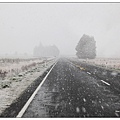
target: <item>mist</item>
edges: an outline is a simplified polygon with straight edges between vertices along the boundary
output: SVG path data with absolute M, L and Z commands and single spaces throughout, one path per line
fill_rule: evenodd
M 94 37 L 96 42 L 97 52 L 97 57 L 120 57 L 119 51 L 120 51 L 120 14 L 120 3 L 0 3 L 0 55 L 9 54 L 24 54 L 33 55 L 33 49 L 41 42 L 45 46 L 56 45 L 60 51 L 60 55 L 75 55 L 76 53 L 75 48 L 83 34 L 87 34 Z

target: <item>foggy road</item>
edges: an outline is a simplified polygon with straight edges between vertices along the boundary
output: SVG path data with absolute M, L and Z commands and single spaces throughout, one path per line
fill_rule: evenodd
M 119 117 L 120 115 L 120 100 L 118 91 L 117 94 L 115 90 L 110 88 L 112 83 L 110 81 L 110 83 L 104 80 L 102 80 L 96 76 L 95 77 L 89 72 L 84 70 L 88 68 L 86 68 L 79 66 L 79 67 L 74 64 L 78 62 L 73 62 L 66 59 L 61 58 L 54 67 L 49 75 L 39 90 L 35 97 L 26 111 L 22 117 L 74 117 Z
M 13 4 L 13 2 L 0 3 L 0 26 L 1 30 L 0 41 L 0 117 L 21 117 L 25 118 L 29 117 L 39 117 L 37 118 L 46 117 L 120 117 L 120 32 L 120 6 L 119 2 L 108 2 L 110 1 L 102 2 L 68 2 L 59 2 L 20 2 Z

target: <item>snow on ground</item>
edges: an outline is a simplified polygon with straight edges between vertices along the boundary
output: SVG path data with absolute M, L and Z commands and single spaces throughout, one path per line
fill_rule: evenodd
M 12 64 L 8 63 L 4 64 L 3 68 L 1 67 L 2 65 L 0 64 L 1 65 L 0 68 L 4 69 L 5 70 L 9 71 L 9 72 L 4 79 L 0 79 L 0 114 L 8 107 L 9 107 L 12 102 L 21 95 L 24 90 L 37 78 L 45 72 L 55 61 L 55 59 L 50 59 L 46 62 L 43 62 L 47 60 L 36 59 L 38 60 L 34 59 L 36 60 L 23 61 L 18 63 L 19 64 L 15 63 Z M 23 66 L 30 66 L 28 67 L 28 69 L 22 70 L 21 69 L 22 65 Z M 19 71 L 18 73 L 14 74 L 14 73 L 16 69 Z M 13 71 L 12 72 L 8 70 L 10 70 L 13 69 Z M 32 66 L 31 66 L 28 65 L 34 65 Z M 37 64 L 32 64 L 35 63 Z
M 79 59 L 80 61 L 94 65 L 106 68 L 107 69 L 111 69 L 120 70 L 120 59 L 116 58 L 117 59 L 113 58 L 98 58 L 94 59 Z

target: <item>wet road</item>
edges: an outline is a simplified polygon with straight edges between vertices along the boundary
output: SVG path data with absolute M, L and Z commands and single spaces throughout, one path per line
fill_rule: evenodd
M 109 89 L 109 85 L 105 85 L 100 80 L 93 77 L 81 69 L 85 69 L 84 68 L 78 69 L 73 63 L 66 59 L 59 59 L 59 60 L 53 69 L 40 89 L 24 114 L 23 117 L 52 117 L 119 117 L 120 113 L 120 96 Z

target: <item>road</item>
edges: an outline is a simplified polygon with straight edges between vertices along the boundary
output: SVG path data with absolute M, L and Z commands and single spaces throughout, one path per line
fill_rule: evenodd
M 39 90 L 35 97 L 22 117 L 26 118 L 27 117 L 36 117 L 34 118 L 41 117 L 70 117 L 119 117 L 120 115 L 120 98 L 119 94 L 115 94 L 114 89 L 113 90 L 109 89 L 110 86 L 111 85 L 103 80 L 102 82 L 100 79 L 93 76 L 89 73 L 83 70 L 87 68 L 79 67 L 80 68 L 76 67 L 75 62 L 74 63 L 66 59 L 63 58 L 59 59 L 57 63 Z

